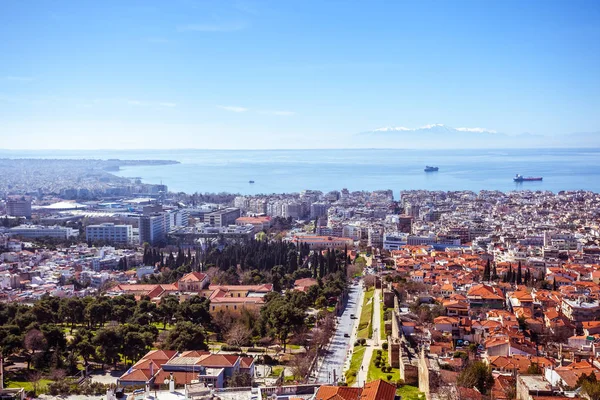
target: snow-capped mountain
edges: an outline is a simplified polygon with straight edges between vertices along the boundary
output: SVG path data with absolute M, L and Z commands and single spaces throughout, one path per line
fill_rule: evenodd
M 456 128 L 440 124 L 432 124 L 414 128 L 399 126 L 378 128 L 368 132 L 364 132 L 356 136 L 357 141 L 363 146 L 372 147 L 386 146 L 390 147 L 409 148 L 502 148 L 538 147 L 543 141 L 541 136 L 533 135 L 518 135 L 512 136 L 500 133 L 494 130 L 477 127 L 462 127 Z
M 473 128 L 463 127 L 455 128 L 447 126 L 443 124 L 430 124 L 418 128 L 396 127 L 384 127 L 375 129 L 365 133 L 373 133 L 404 132 L 412 132 L 435 133 L 459 133 L 463 132 L 478 133 L 496 134 L 496 131 L 477 127 Z

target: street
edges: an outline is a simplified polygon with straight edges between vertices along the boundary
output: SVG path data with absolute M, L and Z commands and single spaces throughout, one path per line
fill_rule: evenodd
M 338 319 L 338 323 L 330 344 L 328 351 L 320 365 L 316 381 L 323 383 L 334 383 L 343 379 L 343 369 L 346 357 L 349 357 L 348 351 L 352 349 L 353 343 L 355 326 L 358 322 L 360 317 L 360 299 L 363 291 L 362 282 L 357 285 L 351 285 L 349 289 L 349 297 L 347 305 L 342 315 Z M 351 319 L 351 314 L 355 315 L 357 319 Z M 343 335 L 348 333 L 349 337 Z

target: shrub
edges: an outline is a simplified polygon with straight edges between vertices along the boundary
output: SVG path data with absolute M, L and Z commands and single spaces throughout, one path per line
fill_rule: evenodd
M 260 353 L 264 352 L 264 349 L 252 347 L 251 347 L 247 349 L 248 354 L 249 353 Z
M 393 376 L 391 375 L 387 375 L 386 377 L 388 381 L 392 381 L 391 380 Z
M 363 347 L 366 343 L 366 339 L 363 338 L 361 339 L 360 340 L 361 345 L 363 345 Z
M 382 354 L 382 350 L 381 349 L 377 349 L 376 353 L 377 353 L 378 356 L 381 356 Z
M 221 350 L 224 351 L 241 351 L 241 348 L 237 346 L 235 346 L 223 345 L 222 347 L 221 345 Z
M 383 350 L 386 350 L 387 352 L 388 348 L 388 342 L 384 342 L 382 345 Z
M 274 365 L 278 363 L 277 361 L 273 359 L 274 358 L 269 355 L 267 354 L 268 355 L 264 355 L 264 363 L 268 365 Z
M 360 340 L 356 340 L 358 341 L 355 341 L 354 346 L 360 346 L 361 345 Z

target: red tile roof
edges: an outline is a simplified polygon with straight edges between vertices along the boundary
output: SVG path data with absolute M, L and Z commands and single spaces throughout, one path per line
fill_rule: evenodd
M 360 397 L 360 400 L 394 400 L 396 391 L 396 386 L 384 381 L 380 379 L 380 380 L 373 381 L 365 384 L 364 388 Z

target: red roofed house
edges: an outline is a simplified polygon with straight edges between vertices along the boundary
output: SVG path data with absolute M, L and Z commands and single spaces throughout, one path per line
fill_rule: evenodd
M 192 272 L 183 276 L 178 282 L 178 287 L 181 292 L 199 292 L 209 286 L 210 282 L 209 278 L 206 274 L 198 272 Z
M 484 307 L 494 309 L 503 309 L 505 303 L 504 296 L 500 289 L 496 287 L 483 284 L 479 284 L 472 287 L 467 293 L 467 297 L 471 309 Z
M 316 400 L 395 400 L 396 386 L 384 381 L 382 379 L 366 383 L 363 388 L 358 387 L 336 386 L 323 385 L 318 390 L 314 398 Z
M 294 289 L 297 290 L 305 292 L 307 291 L 309 287 L 319 284 L 317 280 L 313 278 L 303 278 L 301 279 L 297 279 L 294 283 Z
M 247 373 L 252 377 L 254 376 L 254 361 L 252 357 L 241 357 L 236 355 L 222 354 L 212 354 L 208 352 L 196 351 L 184 352 L 178 355 L 173 351 L 151 351 L 119 378 L 118 384 L 125 386 L 138 385 L 160 385 L 164 380 L 173 377 L 177 385 L 189 384 L 194 380 L 209 384 L 216 388 L 221 388 L 225 386 L 229 378 L 236 372 Z M 165 358 L 172 354 L 170 358 Z

